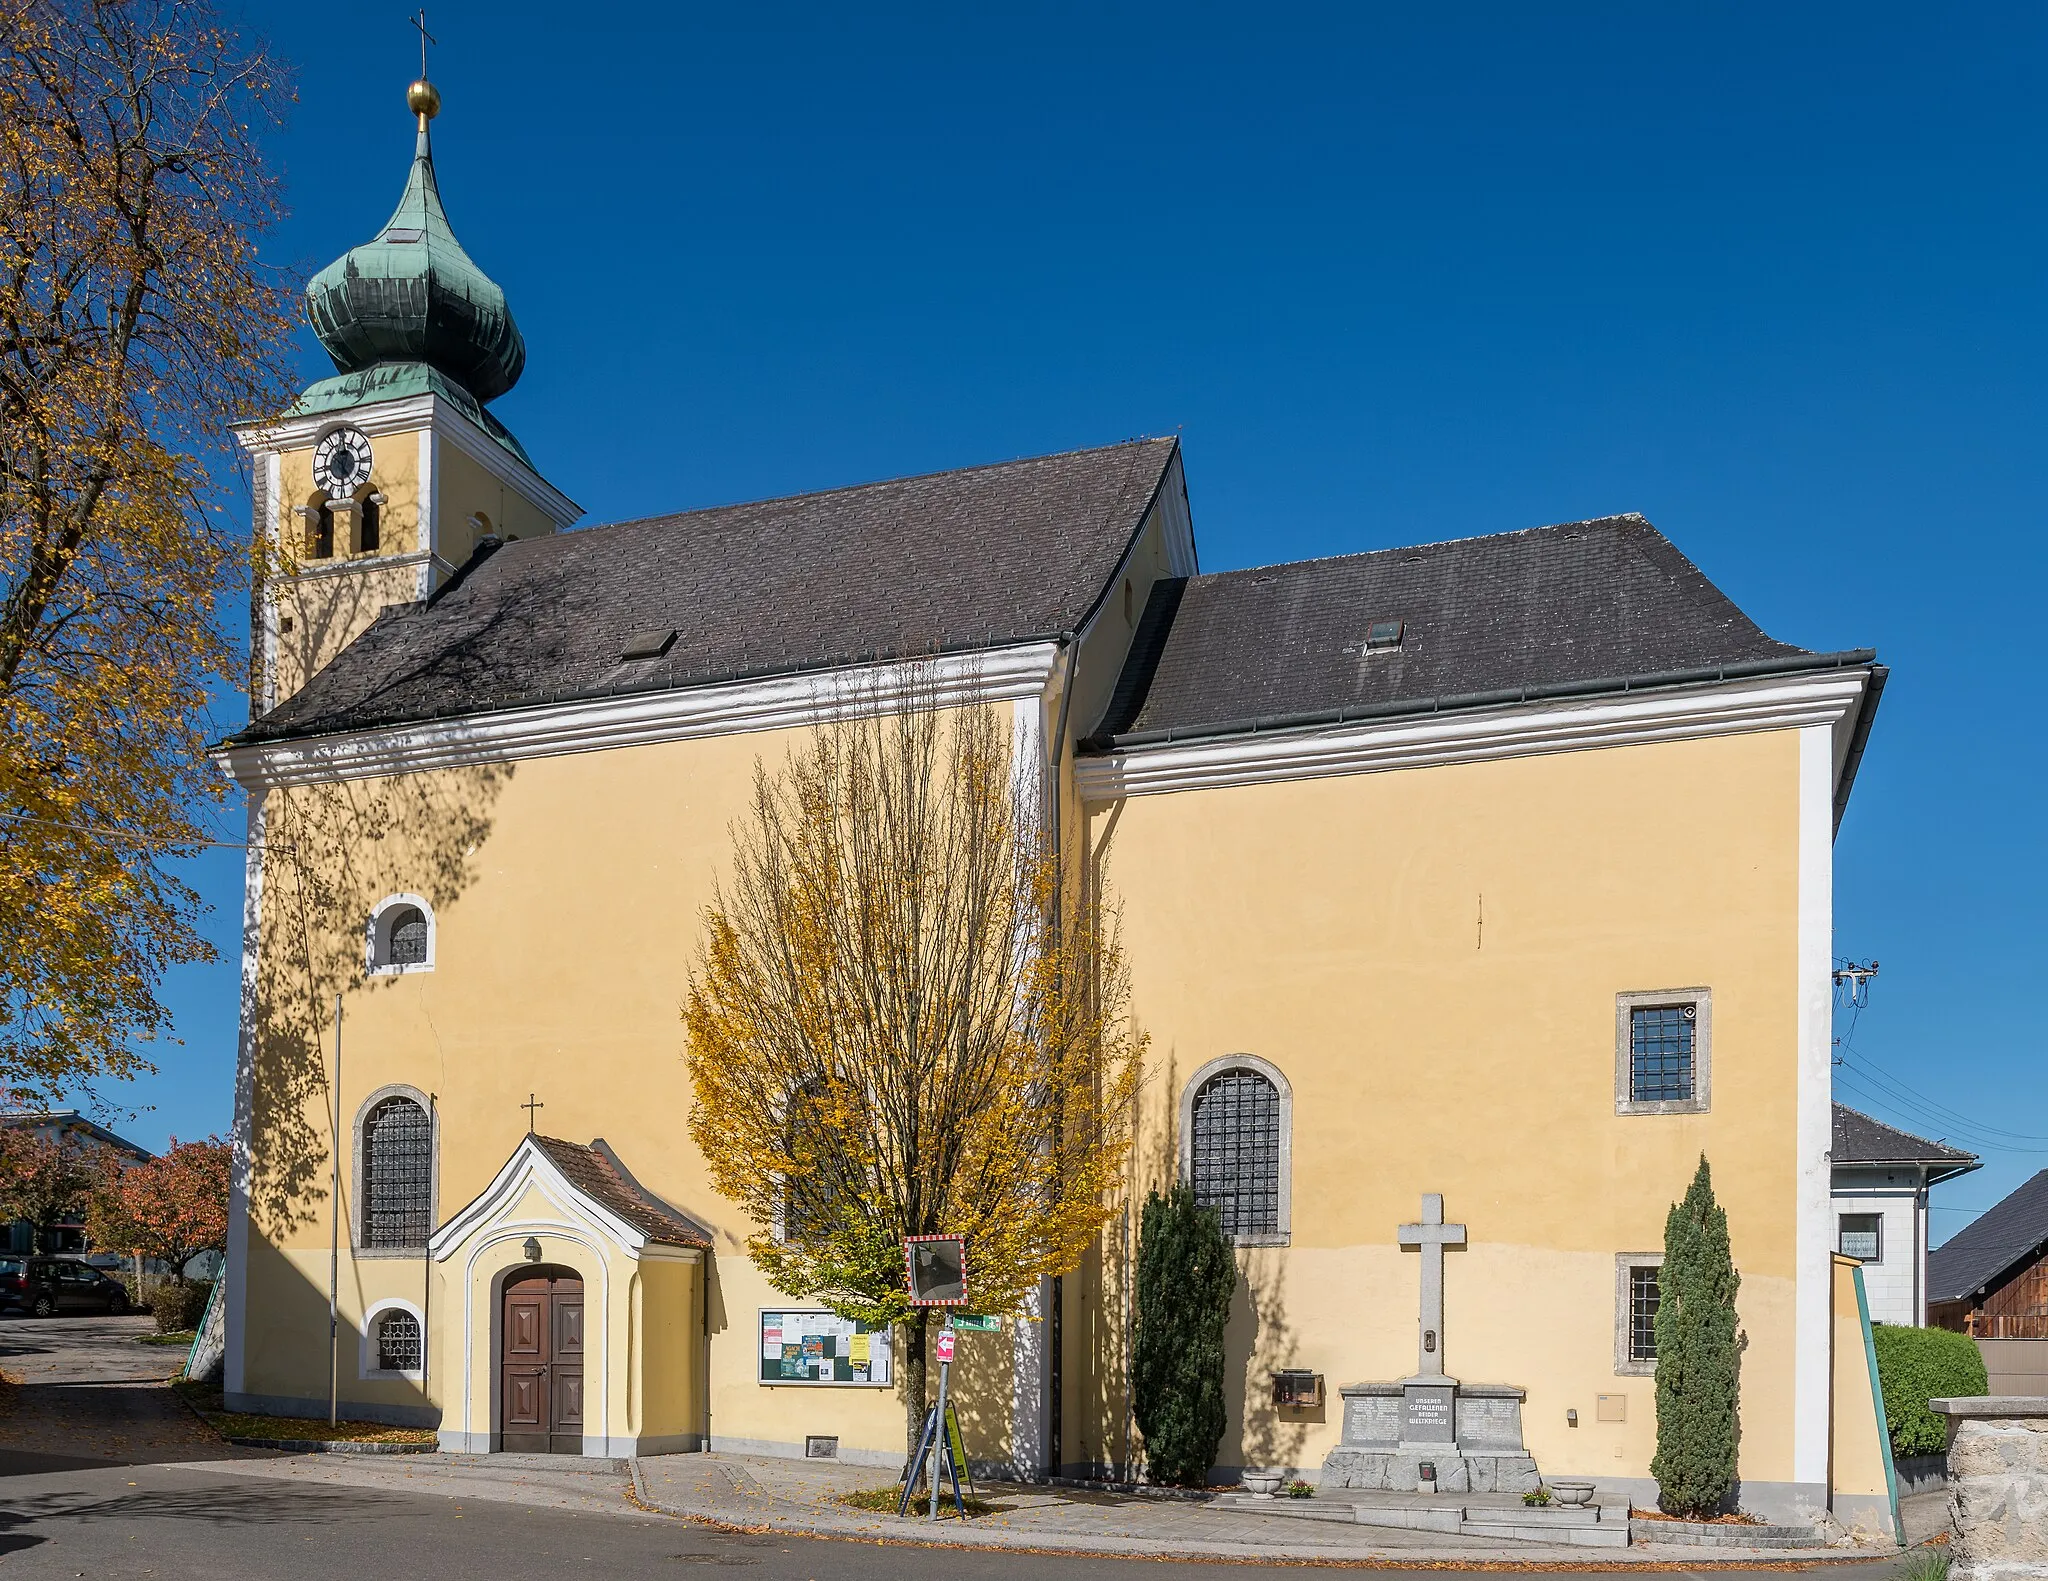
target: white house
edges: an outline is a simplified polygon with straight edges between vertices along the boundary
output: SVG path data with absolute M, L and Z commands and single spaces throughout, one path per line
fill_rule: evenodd
M 1832 1192 L 1837 1251 L 1861 1259 L 1872 1321 L 1903 1326 L 1925 1326 L 1927 1306 L 1928 1201 L 1931 1186 L 1981 1168 L 1976 1155 L 1896 1129 L 1839 1103 L 1833 1105 Z

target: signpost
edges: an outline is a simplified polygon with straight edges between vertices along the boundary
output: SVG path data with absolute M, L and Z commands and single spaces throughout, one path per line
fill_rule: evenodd
M 948 1402 L 950 1366 L 955 1356 L 956 1340 L 952 1309 L 965 1307 L 967 1300 L 967 1259 L 964 1239 L 956 1236 L 924 1235 L 904 1238 L 906 1282 L 911 1307 L 947 1309 L 944 1325 L 937 1332 L 935 1349 L 939 1367 L 938 1403 L 930 1414 L 916 1456 L 907 1471 L 899 1513 L 905 1513 L 920 1470 L 930 1454 L 930 1520 L 938 1519 L 942 1479 L 950 1468 L 955 1502 L 963 1521 L 966 1515 L 960 1492 L 960 1474 L 966 1459 L 957 1424 Z

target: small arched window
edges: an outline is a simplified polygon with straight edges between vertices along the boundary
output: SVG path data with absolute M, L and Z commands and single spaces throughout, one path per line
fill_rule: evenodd
M 359 507 L 360 525 L 360 551 L 367 553 L 379 551 L 381 538 L 381 514 L 377 496 L 372 496 L 363 501 Z
M 334 516 L 330 505 L 323 496 L 315 508 L 310 526 L 308 552 L 310 558 L 319 559 L 331 558 L 334 553 Z
M 399 966 L 424 964 L 427 957 L 427 921 L 418 907 L 404 906 L 393 911 L 389 927 L 389 964 Z
M 425 1108 L 410 1097 L 397 1096 L 380 1101 L 363 1120 L 361 1161 L 362 1245 L 371 1248 L 417 1248 L 425 1245 L 432 1226 L 432 1127 Z
M 399 895 L 383 901 L 372 915 L 367 930 L 367 965 L 372 975 L 432 969 L 434 962 L 434 919 L 424 900 L 417 896 Z
M 1195 1084 L 1188 1114 L 1188 1179 L 1200 1204 L 1218 1209 L 1224 1232 L 1234 1239 L 1277 1236 L 1285 1232 L 1283 1178 L 1285 1129 L 1281 1088 L 1266 1073 L 1246 1065 L 1218 1070 Z
M 416 1372 L 420 1370 L 422 1353 L 422 1334 L 419 1319 L 410 1312 L 402 1309 L 388 1309 L 375 1319 L 375 1345 L 378 1370 L 395 1372 Z

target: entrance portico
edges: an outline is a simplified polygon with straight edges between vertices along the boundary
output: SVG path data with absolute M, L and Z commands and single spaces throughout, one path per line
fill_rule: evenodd
M 701 1448 L 704 1404 L 703 1261 L 711 1240 L 702 1228 L 644 1192 L 601 1141 L 586 1146 L 529 1133 L 482 1194 L 435 1232 L 428 1249 L 452 1309 L 429 1323 L 436 1373 L 446 1381 L 439 1447 L 452 1451 L 539 1450 L 607 1457 Z

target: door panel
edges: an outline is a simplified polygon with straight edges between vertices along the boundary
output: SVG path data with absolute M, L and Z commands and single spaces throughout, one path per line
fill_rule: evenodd
M 501 1448 L 508 1452 L 580 1454 L 582 1450 L 584 1329 L 581 1280 L 565 1269 L 536 1268 L 518 1275 L 506 1285 L 501 1310 Z

